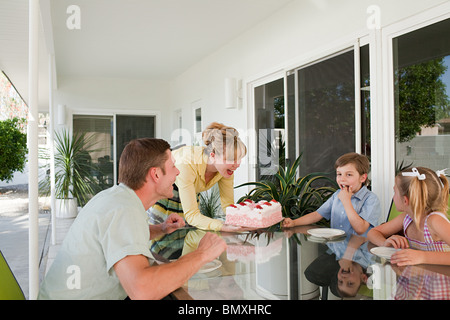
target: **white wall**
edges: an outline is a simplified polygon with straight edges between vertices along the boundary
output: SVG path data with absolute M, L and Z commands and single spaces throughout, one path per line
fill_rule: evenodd
M 244 92 L 244 105 L 239 109 L 224 109 L 224 79 L 229 76 L 244 80 L 244 88 L 253 81 L 279 71 L 286 71 L 311 62 L 350 46 L 360 37 L 369 36 L 370 32 L 367 26 L 367 20 L 371 14 L 366 12 L 370 5 L 376 5 L 380 8 L 381 30 L 385 27 L 448 1 L 440 0 L 394 0 L 322 0 L 312 1 L 298 0 L 291 3 L 249 31 L 235 39 L 176 78 L 170 85 L 170 102 L 172 115 L 177 109 L 182 109 L 183 117 L 183 127 L 191 131 L 193 127 L 192 102 L 200 100 L 206 109 L 203 115 L 204 126 L 213 121 L 218 121 L 245 131 L 251 129 L 253 124 L 250 120 L 248 107 L 247 92 Z M 249 181 L 248 166 L 244 166 L 236 172 L 236 183 Z M 243 192 L 238 190 L 237 195 Z
M 99 113 L 103 112 L 107 113 L 113 111 L 121 113 L 130 112 L 154 112 L 160 115 L 158 126 L 159 126 L 160 135 L 165 137 L 170 136 L 170 127 L 161 124 L 169 117 L 169 83 L 166 81 L 152 81 L 139 79 L 105 78 L 90 78 L 58 77 L 58 87 L 54 94 L 55 124 L 58 116 L 58 105 L 66 105 L 66 124 L 71 128 L 71 114 L 79 112 L 94 112 Z

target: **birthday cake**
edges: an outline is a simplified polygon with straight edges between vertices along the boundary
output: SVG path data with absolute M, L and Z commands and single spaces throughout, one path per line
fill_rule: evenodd
M 227 224 L 246 227 L 265 228 L 273 225 L 283 220 L 280 203 L 275 200 L 268 201 L 262 200 L 258 202 L 254 202 L 253 200 L 248 199 L 238 204 L 229 205 L 226 209 L 226 218 L 225 223 Z

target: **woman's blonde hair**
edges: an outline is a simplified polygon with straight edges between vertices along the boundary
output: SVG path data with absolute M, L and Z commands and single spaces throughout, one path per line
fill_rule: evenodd
M 239 137 L 239 133 L 236 129 L 213 121 L 202 133 L 202 138 L 206 147 L 204 151 L 207 154 L 213 153 L 221 159 L 233 162 L 241 159 L 247 154 L 247 149 L 245 145 Z
M 402 196 L 406 196 L 409 200 L 410 206 L 414 215 L 413 219 L 418 227 L 422 218 L 426 217 L 429 213 L 437 211 L 446 214 L 447 212 L 449 193 L 449 183 L 444 174 L 437 175 L 436 172 L 428 168 L 422 167 L 413 168 L 407 169 L 399 173 L 396 178 L 397 188 Z M 417 175 L 415 172 L 417 168 Z

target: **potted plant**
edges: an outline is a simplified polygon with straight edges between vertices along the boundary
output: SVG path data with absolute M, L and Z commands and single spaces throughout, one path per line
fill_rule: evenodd
M 291 166 L 287 165 L 285 168 L 281 167 L 271 180 L 263 180 L 259 182 L 250 182 L 239 185 L 236 188 L 249 185 L 256 185 L 247 195 L 241 197 L 238 202 L 248 199 L 255 201 L 276 199 L 281 204 L 283 217 L 297 218 L 318 209 L 338 188 L 336 181 L 326 176 L 325 173 L 316 172 L 308 174 L 302 177 L 297 177 L 297 172 L 301 159 L 302 153 Z M 321 182 L 327 182 L 327 184 L 317 184 Z
M 99 191 L 98 183 L 94 177 L 97 168 L 91 161 L 89 153 L 93 151 L 94 141 L 90 138 L 86 138 L 86 134 L 75 134 L 71 137 L 68 131 L 65 130 L 60 133 L 55 133 L 56 142 L 55 165 L 55 192 L 57 212 L 59 217 L 75 217 L 77 214 L 77 209 L 78 205 L 83 206 L 95 193 Z
M 0 121 L 0 181 L 10 182 L 13 178 L 14 172 L 18 171 L 23 172 L 26 163 L 27 147 L 27 136 L 21 129 L 21 125 L 25 123 L 26 119 L 13 118 Z

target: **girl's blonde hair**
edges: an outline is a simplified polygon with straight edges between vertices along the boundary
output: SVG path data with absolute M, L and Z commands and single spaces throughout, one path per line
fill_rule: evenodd
M 239 137 L 239 134 L 237 130 L 231 127 L 226 126 L 220 123 L 212 122 L 202 133 L 202 138 L 206 147 L 204 151 L 207 154 L 213 153 L 221 159 L 233 162 L 241 159 L 247 154 L 247 149 L 245 145 Z
M 399 173 L 396 178 L 398 190 L 402 196 L 407 196 L 414 216 L 413 218 L 417 226 L 419 226 L 421 219 L 427 216 L 429 213 L 437 211 L 446 214 L 447 212 L 449 193 L 449 183 L 444 174 L 437 175 L 435 171 L 424 167 L 416 167 L 419 175 L 411 175 L 414 168 L 407 169 Z M 406 172 L 406 176 L 402 174 Z M 421 179 L 418 178 L 420 174 Z

